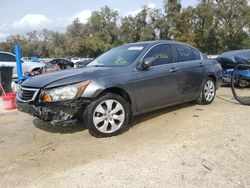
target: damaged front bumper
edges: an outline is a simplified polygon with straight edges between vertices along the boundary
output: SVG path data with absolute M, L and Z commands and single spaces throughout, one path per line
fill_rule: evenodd
M 27 102 L 20 100 L 17 96 L 16 101 L 16 103 L 17 109 L 23 112 L 39 118 L 50 123 L 54 125 L 62 125 L 73 124 L 77 121 L 82 119 L 84 115 L 85 109 L 91 102 L 91 100 L 89 99 L 85 99 L 81 98 L 73 100 L 60 102 L 42 103 L 31 101 Z

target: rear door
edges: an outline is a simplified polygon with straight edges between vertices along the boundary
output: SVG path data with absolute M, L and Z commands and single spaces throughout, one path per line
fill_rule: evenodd
M 173 56 L 172 51 L 171 44 L 159 44 L 151 49 L 144 58 L 148 58 L 155 57 L 156 59 L 153 66 L 146 70 L 136 70 L 134 76 L 135 86 L 136 86 L 135 90 L 137 110 L 142 111 L 149 109 L 156 108 L 169 104 L 175 103 L 176 101 L 180 100 L 178 89 L 177 78 L 177 72 L 171 71 L 173 67 Z
M 202 84 L 204 79 L 205 69 L 201 55 L 201 53 L 195 49 L 191 47 L 185 45 L 179 44 L 174 44 L 173 47 L 173 52 L 175 61 L 178 65 L 178 76 L 181 95 L 182 100 L 187 101 L 198 97 L 200 90 Z

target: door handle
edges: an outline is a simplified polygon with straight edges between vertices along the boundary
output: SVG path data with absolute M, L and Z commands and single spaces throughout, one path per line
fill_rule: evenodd
M 200 67 L 204 65 L 203 64 L 202 62 L 199 62 L 199 65 Z
M 171 73 L 179 71 L 177 70 L 179 69 L 175 67 L 171 67 L 173 68 L 170 68 L 169 72 Z

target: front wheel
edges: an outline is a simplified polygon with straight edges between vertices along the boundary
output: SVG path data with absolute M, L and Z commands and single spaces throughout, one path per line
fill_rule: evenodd
M 120 134 L 125 131 L 128 130 L 129 126 L 129 120 L 131 115 L 130 104 L 124 99 L 120 96 L 116 94 L 112 93 L 107 93 L 92 102 L 87 109 L 87 113 L 86 113 L 84 118 L 87 125 L 90 133 L 92 136 L 99 137 L 109 137 L 114 136 Z
M 202 87 L 202 90 L 201 90 L 199 98 L 197 99 L 197 103 L 205 105 L 207 104 L 211 104 L 212 103 L 214 99 L 216 94 L 216 90 L 215 83 L 214 79 L 209 77 L 209 78 L 206 79 Z

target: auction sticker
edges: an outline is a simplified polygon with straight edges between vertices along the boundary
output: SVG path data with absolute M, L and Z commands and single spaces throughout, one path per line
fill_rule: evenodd
M 143 50 L 144 47 L 140 46 L 135 46 L 134 47 L 130 47 L 127 49 L 132 51 L 133 50 L 139 50 L 137 51 Z

